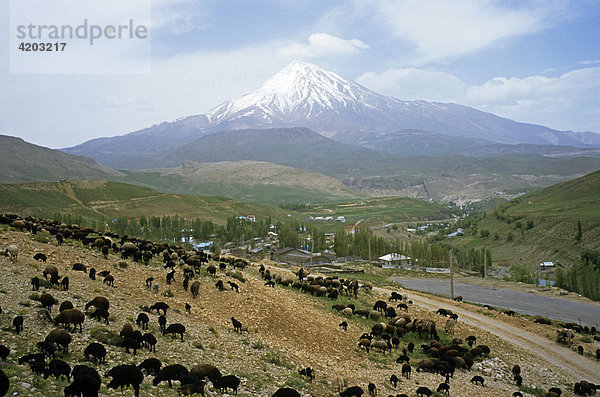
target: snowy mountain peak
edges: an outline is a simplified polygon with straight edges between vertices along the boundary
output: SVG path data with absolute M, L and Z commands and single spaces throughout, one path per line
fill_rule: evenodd
M 310 63 L 295 60 L 267 81 L 264 85 L 256 90 L 237 99 L 223 104 L 209 111 L 207 115 L 211 122 L 216 122 L 233 119 L 250 115 L 258 116 L 264 119 L 279 118 L 285 116 L 294 115 L 300 117 L 311 118 L 325 111 L 352 108 L 372 97 L 378 95 L 363 87 L 332 72 Z

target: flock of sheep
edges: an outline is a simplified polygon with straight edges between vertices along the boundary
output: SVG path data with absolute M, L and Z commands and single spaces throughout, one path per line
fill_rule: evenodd
M 55 357 L 58 351 L 63 358 L 70 356 L 68 348 L 73 339 L 72 334 L 81 333 L 86 316 L 108 324 L 110 316 L 110 303 L 105 296 L 94 297 L 82 308 L 77 308 L 69 301 L 60 302 L 58 313 L 53 316 L 51 308 L 58 303 L 51 293 L 51 287 L 69 290 L 69 279 L 67 275 L 60 277 L 57 266 L 47 265 L 42 273 L 31 280 L 31 289 L 37 291 L 41 286 L 47 289 L 38 297 L 42 307 L 37 314 L 51 321 L 56 328 L 50 330 L 45 339 L 36 344 L 37 351 L 18 358 L 18 364 L 28 364 L 34 374 L 45 377 L 66 377 L 70 384 L 64 388 L 64 396 L 97 396 L 104 377 L 110 379 L 106 387 L 115 389 L 130 386 L 138 397 L 145 376 L 153 376 L 152 384 L 179 382 L 178 392 L 183 395 L 207 394 L 209 381 L 216 391 L 237 393 L 241 380 L 234 375 L 222 375 L 220 370 L 212 364 L 200 364 L 189 369 L 179 364 L 163 366 L 157 358 L 148 358 L 137 365 L 125 364 L 115 366 L 101 376 L 94 367 L 73 360 L 71 364 Z M 353 304 L 335 304 L 331 307 L 346 318 L 339 326 L 344 330 L 348 330 L 348 321 L 356 315 L 374 321 L 371 331 L 360 336 L 357 348 L 389 354 L 401 349 L 402 353 L 395 361 L 400 364 L 401 377 L 410 378 L 413 370 L 439 374 L 443 380 L 434 390 L 420 385 L 414 392 L 419 396 L 431 396 L 435 392 L 449 395 L 455 370 L 469 370 L 475 361 L 490 354 L 489 346 L 475 344 L 477 338 L 472 335 L 463 342 L 459 337 L 446 344 L 441 344 L 435 320 L 428 318 L 412 318 L 409 298 L 393 291 L 387 301 L 377 300 L 370 308 L 360 308 Z M 189 288 L 192 300 L 199 294 L 200 281 L 196 277 L 203 265 L 210 276 L 230 266 L 242 271 L 249 263 L 241 259 L 212 257 L 202 252 L 187 252 L 180 248 L 150 241 L 107 233 L 99 237 L 93 230 L 51 221 L 0 214 L 0 222 L 21 230 L 27 230 L 33 233 L 42 230 L 54 235 L 59 246 L 67 239 L 82 241 L 83 245 L 98 249 L 106 258 L 111 250 L 125 258 L 147 263 L 154 257 L 160 257 L 167 271 L 165 279 L 167 284 L 175 282 L 175 269 L 182 269 L 182 283 L 186 292 Z M 311 275 L 303 269 L 298 270 L 294 279 L 284 278 L 261 265 L 259 272 L 267 287 L 288 287 L 317 296 L 337 300 L 339 296 L 357 297 L 360 288 L 371 288 L 368 284 L 360 285 L 356 279 L 344 279 Z M 163 301 L 142 309 L 135 322 L 138 329 L 126 322 L 119 334 L 119 345 L 134 356 L 140 348 L 156 352 L 157 337 L 148 331 L 149 313 L 156 311 L 162 335 L 174 334 L 183 340 L 187 328 L 181 323 L 168 324 L 167 315 L 169 305 Z M 84 350 L 85 359 L 99 364 L 105 361 L 108 347 L 99 342 L 91 342 Z M 79 263 L 74 263 L 71 270 L 86 272 L 92 281 L 99 275 L 107 285 L 114 286 L 115 278 L 107 271 L 98 272 Z M 446 309 L 439 309 L 436 315 L 448 317 L 443 328 L 451 336 L 459 316 Z M 583 381 L 576 384 L 574 390 L 577 395 L 592 395 L 598 387 L 593 384 Z M 365 392 L 361 386 L 339 387 L 340 397 L 362 396 Z M 274 392 L 273 397 L 300 397 L 300 392 L 284 386 Z M 10 387 L 8 377 L 0 369 L 0 397 L 6 395 Z M 415 333 L 424 344 L 416 348 L 412 342 L 402 347 L 404 336 L 411 333 Z M 4 252 L 14 262 L 18 261 L 19 248 L 10 244 Z M 23 332 L 24 316 L 16 316 L 13 320 L 14 333 Z M 521 369 L 515 365 L 513 372 L 515 387 L 522 386 Z M 313 368 L 304 368 L 298 372 L 311 382 L 315 376 Z M 232 316 L 231 323 L 235 332 L 245 332 L 243 324 Z M 152 276 L 145 280 L 147 290 L 156 290 L 159 286 Z M 0 344 L 0 357 L 6 362 L 11 350 Z M 485 387 L 485 379 L 478 375 L 471 377 L 471 383 Z M 378 391 L 376 383 L 368 383 L 367 390 L 370 396 L 375 397 Z M 399 379 L 394 373 L 386 382 L 394 388 L 398 387 Z M 560 396 L 561 390 L 553 387 L 545 396 L 551 397 Z M 415 362 L 416 349 L 420 349 L 427 357 Z M 234 281 L 227 281 L 232 291 L 239 292 L 239 286 Z M 215 289 L 226 289 L 222 280 L 215 282 Z M 33 258 L 44 263 L 47 258 L 42 254 Z M 396 397 L 409 396 L 399 392 Z M 522 395 L 518 390 L 512 396 Z

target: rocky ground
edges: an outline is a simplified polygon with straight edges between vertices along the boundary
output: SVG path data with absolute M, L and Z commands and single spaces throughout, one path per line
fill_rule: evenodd
M 45 243 L 34 241 L 29 234 L 4 230 L 0 234 L 0 249 L 15 243 L 21 251 L 17 263 L 11 263 L 7 257 L 0 257 L 2 272 L 0 279 L 0 343 L 11 348 L 8 360 L 0 366 L 11 380 L 10 394 L 26 396 L 59 396 L 68 381 L 64 380 L 44 379 L 33 374 L 27 366 L 17 364 L 17 357 L 35 351 L 35 342 L 42 340 L 54 326 L 37 315 L 39 303 L 32 294 L 30 279 L 41 274 L 45 265 L 31 259 L 37 251 L 48 255 L 48 263 L 58 266 L 61 275 L 69 275 L 71 287 L 68 291 L 48 290 L 59 302 L 70 300 L 80 309 L 95 296 L 107 296 L 111 302 L 111 323 L 107 326 L 87 318 L 82 333 L 75 333 L 66 360 L 72 366 L 81 363 L 97 367 L 100 374 L 121 363 L 139 363 L 145 358 L 156 356 L 165 364 L 181 363 L 188 368 L 197 363 L 212 363 L 225 374 L 234 374 L 242 378 L 239 396 L 270 396 L 279 387 L 286 385 L 301 391 L 303 396 L 335 396 L 339 383 L 349 386 L 376 383 L 380 396 L 406 393 L 412 396 L 419 385 L 435 389 L 444 378 L 433 374 L 414 372 L 410 380 L 403 379 L 395 390 L 388 381 L 391 374 L 400 375 L 400 365 L 394 362 L 399 353 L 367 353 L 357 348 L 358 337 L 369 330 L 373 323 L 355 318 L 348 319 L 349 327 L 345 332 L 337 326 L 344 318 L 330 308 L 334 301 L 313 297 L 282 286 L 267 287 L 259 277 L 256 264 L 243 271 L 244 283 L 222 273 L 215 278 L 205 274 L 200 275 L 201 287 L 199 296 L 194 299 L 181 286 L 182 276 L 179 271 L 172 286 L 165 285 L 166 272 L 156 258 L 148 265 L 130 262 L 126 268 L 116 266 L 119 258 L 111 254 L 107 260 L 97 251 L 72 243 L 58 247 L 55 242 Z M 510 377 L 510 368 L 518 363 L 523 370 L 524 386 L 545 389 L 553 385 L 571 391 L 573 382 L 579 380 L 570 371 L 504 339 L 492 331 L 474 327 L 476 323 L 459 321 L 454 335 L 463 338 L 472 334 L 478 336 L 478 343 L 488 345 L 492 351 L 490 357 L 476 364 L 471 371 L 458 370 L 450 383 L 452 396 L 510 396 L 518 389 Z M 157 314 L 151 314 L 150 329 L 158 339 L 157 352 L 140 351 L 134 356 L 115 346 L 108 346 L 107 364 L 98 365 L 85 361 L 83 350 L 103 326 L 117 334 L 125 322 L 133 323 L 142 306 L 161 301 L 169 303 L 168 323 L 181 322 L 187 329 L 184 340 L 159 335 Z M 416 303 L 409 308 L 410 316 L 430 318 L 443 325 L 446 320 L 431 310 L 437 303 L 441 307 L 451 303 L 441 298 L 424 296 L 420 302 L 416 293 L 412 293 Z M 100 270 L 110 270 L 115 278 L 115 287 L 108 287 L 99 279 L 93 281 L 84 273 L 70 270 L 75 261 Z M 342 302 L 353 302 L 358 307 L 370 307 L 378 299 L 386 299 L 390 291 L 361 289 L 358 299 L 342 298 Z M 176 387 L 169 389 L 164 383 L 155 388 L 148 376 L 142 386 L 141 396 L 176 396 Z M 527 321 L 527 330 L 547 339 L 551 345 L 555 330 L 521 319 L 496 317 L 495 321 Z M 240 293 L 231 290 L 219 291 L 214 286 L 217 278 L 233 281 L 240 285 Z M 315 368 L 316 379 L 309 383 L 297 374 L 297 370 L 307 366 Z M 18 313 L 25 317 L 24 331 L 18 336 L 13 331 L 12 320 Z M 144 280 L 151 275 L 161 284 L 158 293 L 146 290 Z M 105 377 L 100 395 L 133 395 L 133 390 L 115 391 L 107 389 Z M 234 315 L 248 330 L 240 334 L 233 332 L 230 319 Z M 476 374 L 481 374 L 486 380 L 486 387 L 475 386 L 468 381 Z M 489 316 L 476 312 L 481 309 L 464 304 L 459 308 L 484 318 Z M 294 277 L 287 269 L 272 267 L 272 273 L 280 273 L 286 278 Z M 402 341 L 401 346 L 413 340 L 417 346 L 422 342 L 412 336 Z M 412 364 L 424 355 L 416 348 Z M 190 314 L 186 313 L 184 306 L 187 301 L 193 306 Z M 590 357 L 580 357 L 591 365 L 595 362 Z M 52 315 L 59 311 L 55 306 Z

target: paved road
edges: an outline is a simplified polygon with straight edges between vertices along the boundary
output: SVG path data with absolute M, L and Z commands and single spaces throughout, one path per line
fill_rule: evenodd
M 579 323 L 600 328 L 600 306 L 578 302 L 558 297 L 550 297 L 524 292 L 501 288 L 496 288 L 457 282 L 454 282 L 454 295 L 463 295 L 464 301 L 491 305 L 499 308 L 510 309 L 520 313 L 541 316 L 562 321 Z M 449 280 L 392 278 L 407 288 L 419 291 L 433 293 L 448 297 L 450 296 L 450 289 Z

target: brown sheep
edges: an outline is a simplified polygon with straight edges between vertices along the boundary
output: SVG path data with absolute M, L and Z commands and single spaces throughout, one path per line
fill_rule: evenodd
M 66 331 L 62 329 L 53 329 L 46 337 L 44 341 L 49 342 L 61 347 L 63 352 L 66 354 L 68 353 L 68 346 L 72 340 L 71 335 Z
M 80 332 L 82 332 L 82 325 L 85 319 L 84 313 L 77 309 L 66 309 L 57 316 L 54 321 L 56 325 L 66 324 L 69 331 L 71 331 L 71 324 L 73 324 L 73 332 L 75 332 L 78 324 L 80 329 Z

